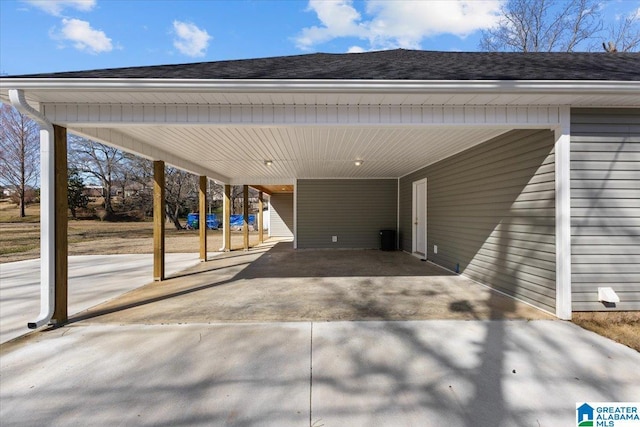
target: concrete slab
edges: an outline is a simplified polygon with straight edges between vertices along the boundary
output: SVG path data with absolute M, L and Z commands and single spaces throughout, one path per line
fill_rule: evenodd
M 105 255 L 69 256 L 69 316 L 109 300 L 152 281 L 153 256 L 148 254 L 138 254 L 134 255 Z M 40 310 L 40 259 L 0 264 L 0 342 L 5 342 L 28 332 L 27 322 L 34 320 Z M 181 270 L 191 267 L 199 263 L 198 254 L 186 253 L 188 254 L 166 254 L 166 275 L 170 276 Z
M 405 253 L 373 250 L 293 250 L 291 244 L 278 243 L 274 246 L 267 244 L 249 251 L 221 254 L 211 261 L 197 265 L 181 273 L 178 277 L 159 284 L 150 284 L 92 309 L 81 315 L 79 320 L 106 323 L 141 323 L 145 324 L 223 322 L 378 320 L 481 319 L 551 319 L 551 315 L 457 275 Z
M 312 415 L 313 425 L 338 426 L 516 426 L 546 426 L 575 425 L 575 403 L 590 401 L 637 401 L 640 394 L 640 353 L 566 322 L 556 321 L 443 321 L 420 322 L 379 322 L 313 323 L 313 350 Z
M 67 327 L 27 337 L 27 346 L 14 343 L 3 344 L 0 362 L 1 387 L 0 392 L 0 418 L 3 427 L 18 426 L 110 426 L 118 425 L 189 426 L 301 426 L 309 424 L 310 323 L 282 324 L 125 326 L 101 325 Z
M 640 393 L 640 353 L 569 323 L 558 321 L 436 321 L 317 322 L 245 324 L 131 325 L 83 323 L 34 334 L 0 345 L 0 418 L 3 427 L 30 425 L 71 426 L 153 425 L 158 426 L 367 426 L 543 426 L 575 425 L 575 403 L 593 401 L 636 401 Z

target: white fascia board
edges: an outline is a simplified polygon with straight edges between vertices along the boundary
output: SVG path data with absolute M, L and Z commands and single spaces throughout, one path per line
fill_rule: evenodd
M 559 125 L 559 108 L 550 106 L 353 106 L 287 105 L 283 106 L 263 105 L 230 106 L 226 105 L 106 104 L 90 104 L 48 103 L 43 105 L 42 110 L 51 121 L 77 127 L 90 126 L 147 126 L 160 125 L 201 126 L 252 126 L 360 126 L 399 127 L 432 126 L 458 128 L 465 126 L 477 127 L 482 126 L 501 127 L 505 129 L 524 128 L 546 128 Z
M 455 92 L 464 93 L 575 93 L 620 94 L 640 93 L 640 81 L 562 80 L 471 80 L 467 81 L 453 80 L 294 80 L 265 79 L 261 80 L 223 79 L 131 79 L 115 78 L 111 79 L 71 78 L 58 79 L 54 78 L 3 78 L 0 86 L 3 92 L 8 89 L 40 90 L 119 91 L 159 91 L 163 92 L 206 91 L 246 93 L 294 92 L 313 93 L 447 93 Z

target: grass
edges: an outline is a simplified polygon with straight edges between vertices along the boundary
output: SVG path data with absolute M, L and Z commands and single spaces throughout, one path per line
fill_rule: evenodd
M 40 209 L 39 204 L 35 204 L 27 205 L 25 209 L 26 217 L 21 218 L 19 208 L 14 204 L 6 200 L 0 200 L 0 223 L 12 222 L 23 223 L 35 223 L 39 222 L 39 217 Z
M 591 331 L 625 345 L 640 352 L 640 312 L 574 312 L 572 321 L 583 328 Z

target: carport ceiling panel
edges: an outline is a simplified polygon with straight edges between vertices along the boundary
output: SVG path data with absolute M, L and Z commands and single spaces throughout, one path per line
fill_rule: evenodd
M 119 131 L 229 177 L 282 178 L 360 178 L 399 177 L 504 133 L 506 129 L 484 128 L 431 128 L 323 127 L 243 127 L 148 126 L 119 128 Z M 364 160 L 362 166 L 356 167 L 353 162 L 357 159 Z M 266 159 L 274 161 L 270 167 L 263 164 Z

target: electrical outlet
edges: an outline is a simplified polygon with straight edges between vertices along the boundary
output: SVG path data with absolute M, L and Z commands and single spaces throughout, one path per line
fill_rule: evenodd
M 437 254 L 438 252 L 438 246 L 436 245 L 434 245 L 434 254 Z
M 334 243 L 338 241 L 338 237 L 336 236 L 332 236 L 332 242 L 334 242 Z

